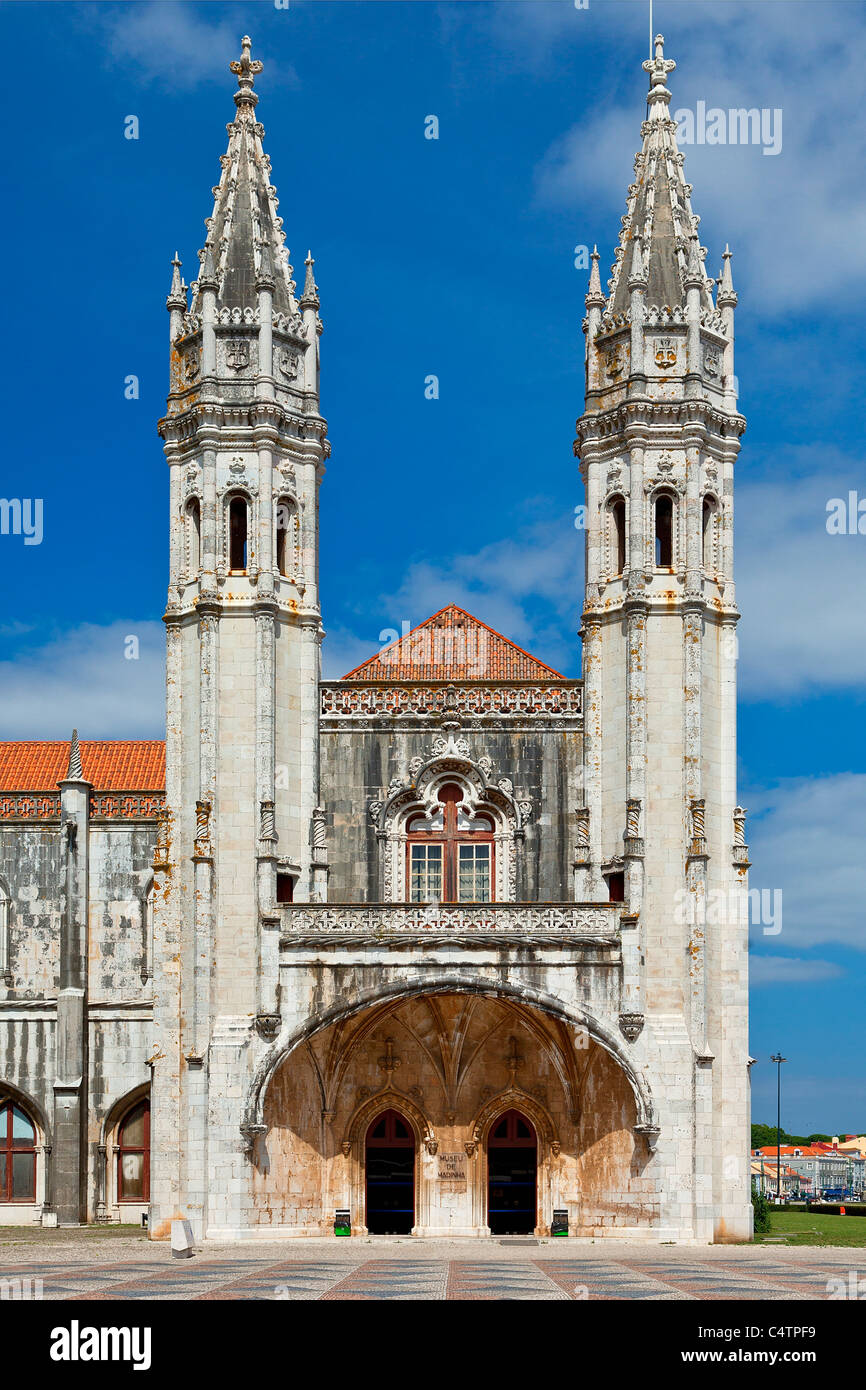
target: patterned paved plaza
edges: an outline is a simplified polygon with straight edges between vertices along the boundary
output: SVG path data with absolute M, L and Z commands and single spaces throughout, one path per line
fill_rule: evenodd
M 833 1291 L 858 1278 L 866 1289 L 866 1255 L 863 1251 L 721 1247 L 708 1249 L 576 1246 L 564 1250 L 560 1243 L 454 1242 L 425 1245 L 404 1240 L 359 1243 L 332 1241 L 236 1248 L 206 1246 L 188 1261 L 173 1259 L 167 1246 L 112 1238 L 51 1243 L 3 1242 L 0 1246 L 0 1281 L 16 1281 L 33 1296 L 48 1300 L 144 1301 L 180 1300 L 508 1301 L 715 1300 L 827 1300 Z

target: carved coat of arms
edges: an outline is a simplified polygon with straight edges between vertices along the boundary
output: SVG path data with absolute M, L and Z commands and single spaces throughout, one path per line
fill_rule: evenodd
M 671 369 L 676 364 L 678 347 L 677 343 L 674 339 L 664 338 L 656 341 L 655 350 L 655 362 L 657 367 L 662 370 Z
M 246 339 L 230 339 L 227 344 L 226 355 L 227 365 L 234 370 L 239 371 L 249 366 L 249 346 Z

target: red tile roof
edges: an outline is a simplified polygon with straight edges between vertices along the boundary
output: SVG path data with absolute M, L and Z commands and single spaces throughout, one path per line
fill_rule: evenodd
M 348 673 L 343 680 L 390 681 L 538 680 L 563 679 L 560 673 L 530 655 L 517 645 L 464 610 L 453 604 L 447 606 Z
M 162 791 L 165 787 L 165 743 L 161 740 L 80 740 L 80 748 L 83 776 L 98 791 Z M 68 768 L 70 744 L 67 740 L 33 740 L 27 741 L 0 742 L 0 791 L 52 791 L 65 776 Z

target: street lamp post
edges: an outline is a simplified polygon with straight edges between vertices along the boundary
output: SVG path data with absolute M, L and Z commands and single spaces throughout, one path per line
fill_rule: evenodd
M 781 1065 L 787 1061 L 780 1052 L 770 1057 L 771 1062 L 777 1064 L 777 1200 L 781 1202 L 781 1183 L 780 1170 L 781 1166 L 780 1159 L 781 1150 L 780 1137 L 780 1098 L 781 1076 Z

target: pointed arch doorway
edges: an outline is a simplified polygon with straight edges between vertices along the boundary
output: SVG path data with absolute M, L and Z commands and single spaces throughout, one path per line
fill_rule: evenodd
M 537 1225 L 537 1174 L 538 1148 L 536 1132 L 529 1119 L 515 1109 L 511 1109 L 494 1121 L 487 1139 L 488 1179 L 488 1226 L 492 1235 L 533 1234 Z
M 365 1146 L 366 1198 L 366 1227 L 370 1234 L 410 1234 L 415 1223 L 415 1138 L 409 1122 L 395 1110 L 389 1109 L 374 1118 L 367 1130 Z

